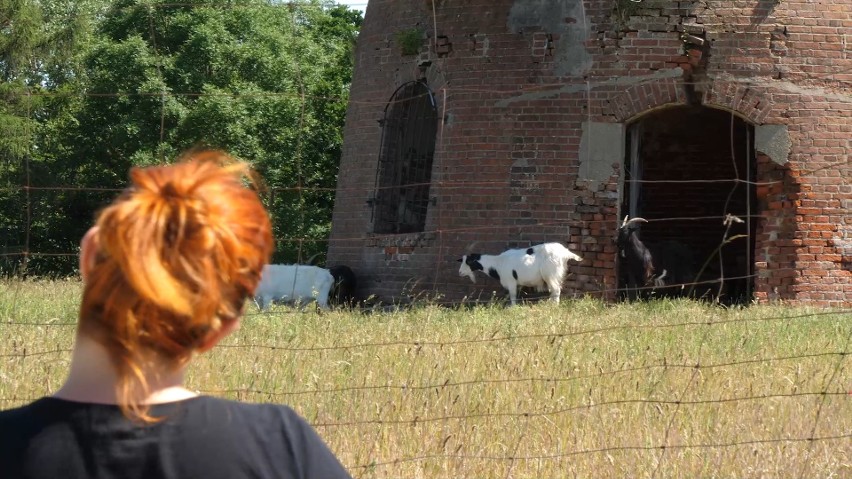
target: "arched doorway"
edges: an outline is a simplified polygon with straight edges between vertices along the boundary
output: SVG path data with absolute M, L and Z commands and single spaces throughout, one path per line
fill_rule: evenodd
M 376 191 L 371 203 L 373 210 L 373 232 L 386 234 L 419 232 L 424 231 L 430 198 L 429 193 L 438 123 L 436 103 L 433 93 L 423 81 L 413 81 L 404 84 L 397 89 L 385 109 L 381 122 L 382 128 L 381 150 L 376 175 Z
M 627 128 L 624 193 L 621 207 L 622 216 L 643 217 L 649 221 L 641 226 L 641 238 L 647 245 L 660 250 L 659 255 L 671 255 L 674 249 L 686 250 L 690 257 L 679 256 L 677 260 L 692 280 L 676 293 L 715 299 L 728 304 L 749 302 L 753 295 L 755 229 L 757 222 L 755 188 L 756 169 L 754 153 L 754 127 L 731 112 L 699 106 L 676 106 L 653 111 L 632 122 Z M 626 265 L 619 264 L 619 288 L 626 288 Z

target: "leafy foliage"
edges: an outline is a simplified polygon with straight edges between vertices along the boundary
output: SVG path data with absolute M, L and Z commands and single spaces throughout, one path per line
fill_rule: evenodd
M 325 249 L 342 141 L 342 126 L 352 68 L 352 51 L 361 19 L 360 13 L 320 0 L 284 5 L 272 0 L 243 0 L 224 3 L 219 0 L 196 0 L 191 3 L 158 1 L 115 0 L 98 4 L 91 0 L 83 25 L 95 25 L 93 35 L 70 50 L 78 62 L 63 70 L 54 68 L 60 61 L 43 60 L 44 69 L 28 83 L 55 93 L 37 107 L 2 103 L 0 112 L 16 106 L 20 123 L 4 122 L 5 127 L 23 131 L 27 122 L 37 124 L 38 133 L 27 139 L 31 186 L 74 185 L 84 191 L 41 191 L 29 200 L 31 217 L 29 249 L 36 252 L 73 251 L 96 211 L 125 186 L 129 167 L 172 161 L 183 149 L 201 145 L 222 148 L 253 164 L 265 180 L 277 239 L 298 238 L 279 243 L 275 261 L 298 261 Z M 0 225 L 7 219 L 21 221 L 26 196 L 12 187 L 8 196 L 0 198 Z M 23 150 L 15 153 L 0 174 L 5 185 L 26 185 Z M 74 263 L 49 257 L 31 259 L 29 268 L 41 272 L 69 273 Z M 36 50 L 35 47 L 12 48 L 1 66 L 19 65 L 26 52 Z M 16 232 L 0 231 L 4 241 L 15 236 L 20 244 L 26 225 L 18 225 Z M 34 0 L 0 0 L 12 4 L 24 4 L 37 10 L 41 2 Z M 32 44 L 60 45 L 56 40 L 33 39 Z M 32 101 L 31 95 L 16 95 L 17 102 Z M 23 134 L 4 135 L 21 140 Z M 69 7 L 77 2 L 62 0 Z
M 64 149 L 54 141 L 56 130 L 73 123 L 72 111 L 80 99 L 72 95 L 80 89 L 83 81 L 82 58 L 93 33 L 92 21 L 105 3 L 101 0 L 53 0 L 49 2 L 34 0 L 0 0 L 0 130 L 0 254 L 16 254 L 28 250 L 54 251 L 48 225 L 58 225 L 61 221 L 46 195 L 21 189 L 22 185 L 41 186 L 50 182 L 40 172 L 55 171 L 56 159 L 54 153 Z M 0 260 L 0 272 L 12 270 L 25 264 L 22 256 L 2 256 Z M 36 217 L 42 210 L 46 215 Z
M 423 42 L 423 33 L 418 29 L 414 28 L 397 32 L 396 39 L 400 47 L 401 53 L 404 55 L 414 55 L 420 52 Z

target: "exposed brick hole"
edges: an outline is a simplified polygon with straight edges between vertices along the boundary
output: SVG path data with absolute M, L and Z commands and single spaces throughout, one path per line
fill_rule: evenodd
M 441 35 L 436 38 L 435 48 L 436 52 L 439 56 L 445 56 L 449 54 L 452 50 L 452 43 L 450 43 L 448 37 L 444 35 Z

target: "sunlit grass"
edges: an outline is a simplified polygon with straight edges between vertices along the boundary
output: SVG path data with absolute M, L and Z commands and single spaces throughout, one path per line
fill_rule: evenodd
M 494 305 L 459 310 L 426 305 L 392 313 L 302 312 L 278 305 L 263 315 L 251 308 L 238 332 L 192 365 L 189 387 L 211 394 L 248 401 L 288 403 L 311 422 L 356 477 L 852 477 L 852 381 L 849 355 L 852 314 L 772 305 L 730 310 L 686 301 L 607 305 L 592 299 L 509 308 Z M 63 378 L 74 332 L 80 285 L 72 281 L 0 283 L 0 407 L 10 407 L 51 392 Z

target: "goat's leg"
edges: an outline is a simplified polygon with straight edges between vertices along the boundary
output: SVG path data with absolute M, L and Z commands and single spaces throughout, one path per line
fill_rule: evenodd
M 634 288 L 635 283 L 632 274 L 628 271 L 626 275 L 626 279 L 624 285 L 625 290 L 624 290 L 627 300 L 631 302 L 636 300 L 636 292 Z
M 558 304 L 560 303 L 560 301 L 561 292 L 558 288 L 557 290 L 551 291 L 550 294 L 550 300 Z
M 510 303 L 513 306 L 517 304 L 517 299 L 516 301 L 517 295 L 517 289 L 513 289 L 515 290 L 509 290 Z
M 557 280 L 553 279 L 548 281 L 548 287 L 550 294 L 550 300 L 558 304 L 560 303 L 561 289 L 561 283 Z
M 321 309 L 329 309 L 328 300 L 329 294 L 329 290 L 325 289 L 319 292 L 317 296 L 317 303 Z
M 637 275 L 632 275 L 628 281 L 629 295 L 629 300 L 634 301 L 644 299 L 646 294 L 647 290 L 644 289 L 644 284 Z
M 512 282 L 507 284 L 503 284 L 504 288 L 506 288 L 508 292 L 511 304 L 512 306 L 516 305 L 517 300 L 518 286 L 517 282 Z

